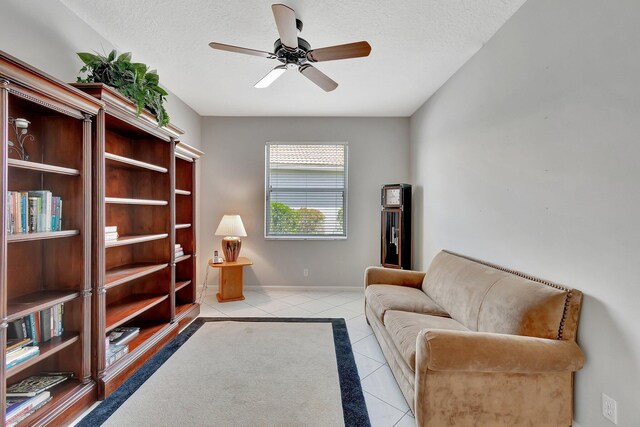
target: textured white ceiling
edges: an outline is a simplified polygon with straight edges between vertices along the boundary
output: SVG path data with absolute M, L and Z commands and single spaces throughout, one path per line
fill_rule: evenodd
M 409 116 L 473 55 L 511 16 L 526 0 L 413 0 L 398 2 L 374 0 L 285 1 L 305 24 L 301 36 L 314 48 L 365 40 L 372 45 L 370 57 L 315 64 L 318 68 L 341 85 L 334 91 L 327 94 L 296 71 L 290 70 L 267 89 L 256 89 L 252 86 L 279 62 L 274 60 L 214 50 L 207 45 L 211 40 L 270 52 L 278 36 L 269 1 L 143 0 L 60 0 L 69 8 L 122 51 L 132 51 L 134 60 L 146 63 L 158 69 L 162 83 L 201 115 L 232 116 Z M 87 46 L 85 50 L 101 50 L 101 46 Z

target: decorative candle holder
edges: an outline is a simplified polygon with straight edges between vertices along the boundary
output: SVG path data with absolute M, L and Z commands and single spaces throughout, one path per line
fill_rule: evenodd
M 25 149 L 25 143 L 28 141 L 35 141 L 34 135 L 27 134 L 30 122 L 23 118 L 17 118 L 9 117 L 8 122 L 14 130 L 17 142 L 14 142 L 8 139 L 8 151 L 13 150 L 20 156 L 21 160 L 29 160 L 29 156 Z

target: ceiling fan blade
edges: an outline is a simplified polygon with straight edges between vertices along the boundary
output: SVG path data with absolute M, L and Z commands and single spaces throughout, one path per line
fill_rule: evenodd
M 326 75 L 316 68 L 308 64 L 306 64 L 299 67 L 299 72 L 301 73 L 310 80 L 318 86 L 327 92 L 332 91 L 338 87 L 338 83 L 334 81 Z
M 277 58 L 274 54 L 269 52 L 246 48 L 230 45 L 214 42 L 210 42 L 209 46 L 214 49 L 244 54 L 263 57 L 268 58 Z
M 298 49 L 298 43 L 296 19 L 295 11 L 287 6 L 282 4 L 273 4 L 272 9 L 282 44 L 287 47 L 293 49 Z
M 369 55 L 371 51 L 371 47 L 368 42 L 364 41 L 358 42 L 321 48 L 310 50 L 307 54 L 307 59 L 312 62 L 318 62 L 352 58 L 365 57 Z
M 267 88 L 288 69 L 285 65 L 280 65 L 271 70 L 269 73 L 254 85 L 255 88 Z

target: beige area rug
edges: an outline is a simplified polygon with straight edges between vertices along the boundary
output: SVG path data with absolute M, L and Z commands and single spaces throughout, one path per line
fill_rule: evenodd
M 295 323 L 215 321 L 205 323 L 105 421 L 106 426 L 345 426 L 332 323 Z

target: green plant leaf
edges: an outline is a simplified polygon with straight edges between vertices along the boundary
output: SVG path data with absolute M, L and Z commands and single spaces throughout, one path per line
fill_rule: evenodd
M 168 94 L 165 90 L 158 86 L 156 86 L 152 88 L 158 93 L 163 96 L 168 96 Z
M 118 56 L 117 61 L 118 62 L 130 62 L 132 57 L 131 52 L 126 52 Z
M 97 56 L 93 54 L 85 52 L 78 52 L 77 54 L 83 62 L 87 65 L 88 65 L 98 60 Z
M 115 51 L 117 50 L 112 50 L 109 54 L 107 58 L 107 61 L 110 62 L 114 61 L 116 57 L 117 52 Z

